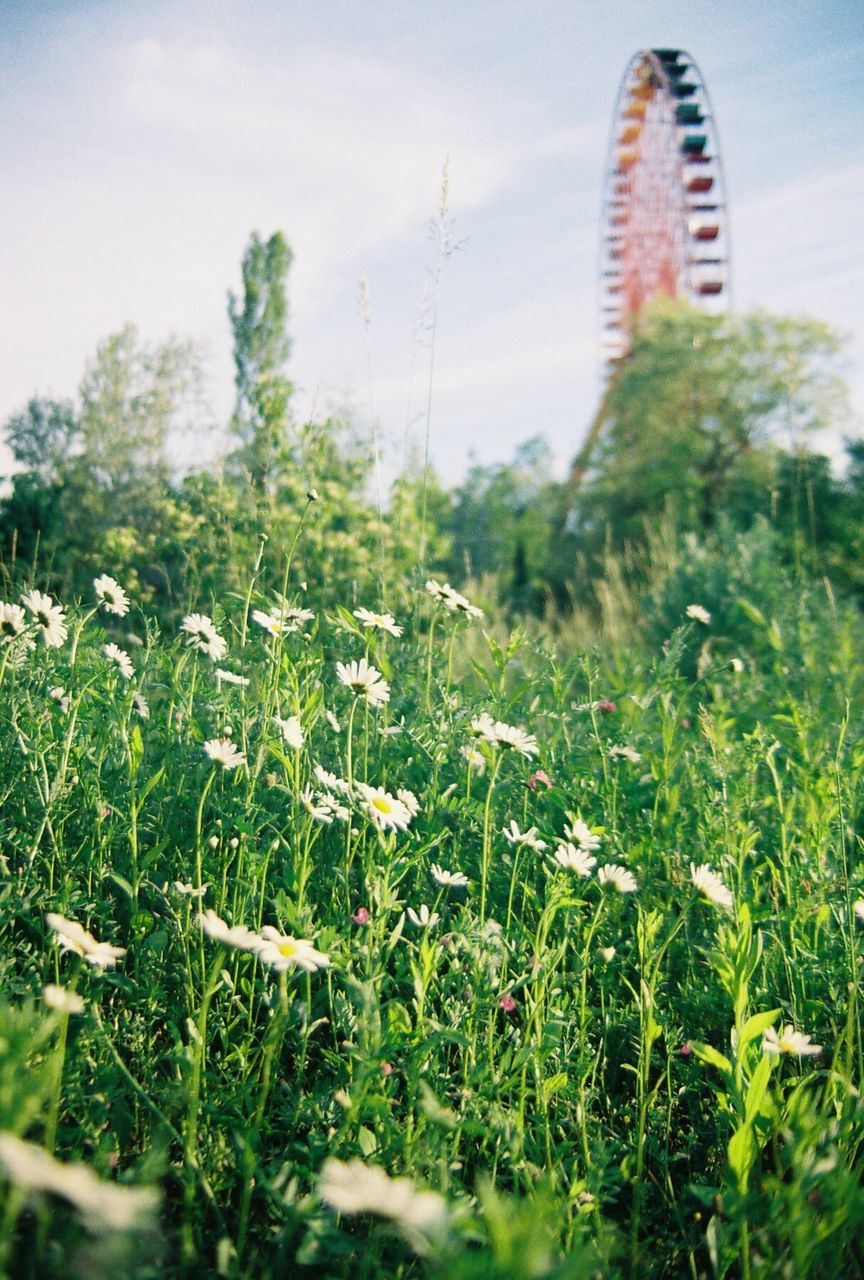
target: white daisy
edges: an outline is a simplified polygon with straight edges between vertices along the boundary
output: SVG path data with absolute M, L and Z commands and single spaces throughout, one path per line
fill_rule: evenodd
M 589 876 L 597 861 L 585 847 L 578 847 L 571 843 L 562 843 L 557 848 L 554 855 L 555 859 L 562 868 L 573 872 L 578 876 L 584 878 Z
M 110 575 L 104 574 L 93 580 L 94 589 L 99 602 L 107 612 L 122 618 L 129 612 L 130 602 L 123 588 Z
M 202 899 L 209 887 L 209 882 L 204 883 L 198 888 L 190 882 L 173 881 L 171 886 L 178 895 L 192 899 Z
M 62 1164 L 42 1148 L 22 1140 L 8 1131 L 0 1135 L 0 1164 L 8 1179 L 23 1190 L 55 1196 L 67 1201 L 80 1216 L 86 1229 L 95 1234 L 112 1234 L 151 1228 L 161 1196 L 156 1188 L 128 1186 L 109 1181 L 103 1181 L 85 1164 Z
M 85 1003 L 82 997 L 76 993 L 56 984 L 48 984 L 43 988 L 42 997 L 48 1007 L 56 1011 L 70 1015 L 84 1013 Z
M 821 1045 L 811 1043 L 811 1037 L 794 1029 L 793 1024 L 787 1024 L 779 1035 L 775 1028 L 769 1027 L 764 1034 L 762 1044 L 763 1052 L 772 1056 L 788 1055 L 801 1057 L 818 1055 L 822 1050 Z
M 689 604 L 686 609 L 686 616 L 690 619 L 701 622 L 702 624 L 707 625 L 711 623 L 711 614 L 702 606 L 698 604 Z
M 284 719 L 277 715 L 273 715 L 273 721 L 278 729 L 285 744 L 295 750 L 302 750 L 305 738 L 299 717 L 293 716 Z
M 609 864 L 599 868 L 597 875 L 598 882 L 602 885 L 609 885 L 621 894 L 633 893 L 637 891 L 637 882 L 629 870 L 617 864 Z
M 99 941 L 79 923 L 52 912 L 45 915 L 46 922 L 56 935 L 56 939 L 62 949 L 72 951 L 98 968 L 114 968 L 117 960 L 125 956 L 127 950 Z
M 221 668 L 216 668 L 214 673 L 218 683 L 241 687 L 245 687 L 249 686 L 250 682 L 249 678 L 243 676 Z
M 313 771 L 317 780 L 327 790 L 331 792 L 338 792 L 348 795 L 351 789 L 350 783 L 325 769 L 319 764 L 314 764 Z
M 277 610 L 266 612 L 259 610 L 253 610 L 252 619 L 273 637 L 279 637 L 297 632 L 299 627 L 296 621 L 288 618 L 287 613 L 281 613 Z
M 411 819 L 417 816 L 420 808 L 420 803 L 416 795 L 409 789 L 401 788 L 397 790 L 397 798 L 402 802 L 409 812 Z
M 734 904 L 732 894 L 719 875 L 708 865 L 697 866 L 691 861 L 690 866 L 691 880 L 696 889 L 710 901 L 725 909 L 732 909 Z
M 609 756 L 612 758 L 620 758 L 625 759 L 632 763 L 638 763 L 642 759 L 641 754 L 630 747 L 626 745 L 616 745 L 609 748 Z
M 430 870 L 433 877 L 440 886 L 465 887 L 470 883 L 468 877 L 458 871 L 453 871 L 445 870 L 437 864 L 432 864 Z
M 17 604 L 6 602 L 0 602 L 0 642 L 7 645 L 24 633 L 26 626 L 26 616 L 23 609 Z
M 407 914 L 412 923 L 418 928 L 431 929 L 440 919 L 440 915 L 436 912 L 430 912 L 429 907 L 424 904 L 420 906 L 419 913 L 412 908 L 407 908 Z
M 121 649 L 115 643 L 109 643 L 103 646 L 102 652 L 104 656 L 114 663 L 115 663 L 121 676 L 127 680 L 131 679 L 134 674 L 134 668 L 128 653 Z
M 435 600 L 443 603 L 450 588 L 432 579 L 428 579 L 425 584 L 425 591 Z
M 381 830 L 406 830 L 410 823 L 412 815 L 403 801 L 393 796 L 382 787 L 374 788 L 361 783 L 358 788 L 365 801 L 364 810 L 371 821 Z
M 473 717 L 470 723 L 470 730 L 473 735 L 493 746 L 497 746 L 498 740 L 495 720 L 486 712 L 482 712 L 480 715 Z
M 258 958 L 264 963 L 276 970 L 281 971 L 296 967 L 311 973 L 330 965 L 330 959 L 328 955 L 319 951 L 308 941 L 281 934 L 273 926 L 266 925 L 261 930 L 261 944 L 257 949 Z
M 476 747 L 465 745 L 459 749 L 467 763 L 469 768 L 476 772 L 480 777 L 485 772 L 486 766 L 486 761 L 482 753 Z
M 519 727 L 514 726 L 498 721 L 495 726 L 499 744 L 503 747 L 512 749 L 527 758 L 535 756 L 539 753 L 539 747 L 535 737 Z
M 235 747 L 234 743 L 227 737 L 210 740 L 203 744 L 203 749 L 211 761 L 222 766 L 226 770 L 231 770 L 246 763 L 246 756 Z
M 325 710 L 325 717 L 330 727 L 334 733 L 341 733 L 341 728 L 340 724 L 334 713 L 329 710 Z
M 369 1213 L 385 1218 L 413 1230 L 428 1231 L 441 1225 L 447 1216 L 446 1202 L 439 1194 L 431 1191 L 418 1191 L 409 1178 L 390 1178 L 382 1168 L 354 1159 L 346 1163 L 329 1157 L 324 1163 L 318 1188 L 319 1196 L 338 1212 L 349 1215 Z
M 582 849 L 592 852 L 598 849 L 602 839 L 592 832 L 585 822 L 578 818 L 573 820 L 563 828 L 568 840 Z
M 389 613 L 381 614 L 362 608 L 353 610 L 353 616 L 357 618 L 366 629 L 375 629 L 387 632 L 397 638 L 403 634 L 403 627 L 395 623 L 395 618 Z
M 34 589 L 21 596 L 21 601 L 33 615 L 40 632 L 40 637 L 45 647 L 61 647 L 67 638 L 68 632 L 64 612 L 61 606 L 54 604 L 49 596 Z
M 139 692 L 134 692 L 132 699 L 133 707 L 137 715 L 143 720 L 149 719 L 150 713 L 150 709 L 149 704 L 144 696 Z
M 541 852 L 547 848 L 546 842 L 538 838 L 538 829 L 533 826 L 523 833 L 514 819 L 508 826 L 503 829 L 502 833 L 506 841 L 512 845 L 525 845 L 533 849 L 537 852 Z
M 337 675 L 341 683 L 352 690 L 357 697 L 362 696 L 373 707 L 390 701 L 390 687 L 375 667 L 370 665 L 364 657 L 347 665 L 340 662 L 336 664 Z
M 261 944 L 261 938 L 245 925 L 230 926 L 211 909 L 205 909 L 198 917 L 199 926 L 206 935 L 218 943 L 235 949 L 253 952 L 257 952 Z
M 331 825 L 335 818 L 346 822 L 350 817 L 350 812 L 347 807 L 340 802 L 338 798 L 328 793 L 314 793 L 308 785 L 301 794 L 300 799 L 302 805 L 314 820 L 326 825 Z
M 227 652 L 227 642 L 218 632 L 209 616 L 197 613 L 193 613 L 185 616 L 179 629 L 188 635 L 187 644 L 211 658 L 214 662 L 222 661 Z
M 57 704 L 63 714 L 67 714 L 70 706 L 70 697 L 66 694 L 65 689 L 61 686 L 56 686 L 49 689 L 48 694 L 49 698 Z

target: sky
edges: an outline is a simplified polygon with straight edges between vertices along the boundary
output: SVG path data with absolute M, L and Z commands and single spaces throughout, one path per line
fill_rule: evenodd
M 0 424 L 35 394 L 72 397 L 100 340 L 130 321 L 150 343 L 174 334 L 195 339 L 205 352 L 211 432 L 174 441 L 177 460 L 196 463 L 220 448 L 234 393 L 227 292 L 240 286 L 240 261 L 250 233 L 283 230 L 296 255 L 289 279 L 292 378 L 301 415 L 347 407 L 363 432 L 375 423 L 387 475 L 401 464 L 406 430 L 422 450 L 428 413 L 431 460 L 445 483 L 456 483 L 471 463 L 506 462 L 520 443 L 542 433 L 562 474 L 586 431 L 601 396 L 597 283 L 601 201 L 611 118 L 622 73 L 632 54 L 645 47 L 678 47 L 692 53 L 708 85 L 721 143 L 730 215 L 735 306 L 818 316 L 849 336 L 847 369 L 858 431 L 864 414 L 864 224 L 860 215 L 864 182 L 864 7 L 854 1 L 728 0 L 530 0 L 246 0 L 242 3 L 141 0 L 0 0 L 0 283 Z M 432 229 L 448 156 L 451 252 L 441 261 L 434 349 L 429 335 L 438 248 Z M 368 282 L 368 324 L 358 303 L 363 279 Z

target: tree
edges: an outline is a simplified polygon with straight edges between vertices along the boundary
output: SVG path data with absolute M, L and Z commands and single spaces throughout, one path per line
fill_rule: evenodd
M 771 446 L 800 451 L 816 431 L 836 424 L 846 410 L 846 392 L 837 368 L 841 344 L 829 327 L 815 320 L 777 317 L 758 312 L 740 317 L 710 316 L 682 303 L 661 300 L 646 308 L 634 324 L 631 351 L 613 375 L 607 391 L 591 470 L 575 502 L 575 524 L 585 537 L 618 543 L 641 536 L 645 521 L 670 511 L 684 528 L 710 528 L 735 486 L 770 484 L 770 458 L 759 451 Z
M 229 315 L 234 338 L 236 401 L 231 427 L 241 443 L 239 459 L 257 491 L 268 491 L 272 486 L 286 443 L 290 399 L 293 388 L 283 371 L 292 347 L 286 329 L 288 312 L 285 283 L 293 255 L 282 233 L 277 231 L 265 244 L 256 232 L 251 237 L 242 262 L 243 298 L 229 292 Z
M 54 483 L 66 459 L 70 456 L 79 431 L 78 415 L 72 402 L 33 397 L 28 403 L 26 408 L 8 421 L 5 431 L 6 442 L 20 470 L 30 473 L 34 480 L 47 487 Z

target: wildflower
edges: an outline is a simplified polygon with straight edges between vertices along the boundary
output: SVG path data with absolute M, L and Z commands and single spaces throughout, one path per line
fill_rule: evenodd
M 185 616 L 179 629 L 188 635 L 187 644 L 211 658 L 214 662 L 222 661 L 227 652 L 227 642 L 218 632 L 209 616 L 195 613 Z
M 565 833 L 569 840 L 584 850 L 592 852 L 599 848 L 601 841 L 600 837 L 592 832 L 588 826 L 580 819 L 572 819 L 569 825 L 565 825 Z
M 227 737 L 206 741 L 203 745 L 204 752 L 214 764 L 219 764 L 227 771 L 246 764 L 246 756 L 235 747 L 234 743 Z
M 220 944 L 239 950 L 254 952 L 258 949 L 261 943 L 260 937 L 244 925 L 230 926 L 211 909 L 205 909 L 198 917 L 199 926 L 208 937 Z
M 428 579 L 425 584 L 425 590 L 435 601 L 443 603 L 446 598 L 447 594 L 450 590 L 449 585 L 443 585 L 432 579 Z
M 692 861 L 690 865 L 691 880 L 696 889 L 710 901 L 725 909 L 733 909 L 733 899 L 730 891 L 718 874 L 714 872 L 710 866 L 704 865 L 697 867 Z
M 527 733 L 524 729 L 510 725 L 502 721 L 493 721 L 490 715 L 485 712 L 471 720 L 471 732 L 495 748 L 499 746 L 513 749 L 527 758 L 539 753 L 539 748 L 534 736 Z
M 459 612 L 473 618 L 480 618 L 484 617 L 483 610 L 471 603 L 465 596 L 451 588 L 448 584 L 444 584 L 442 597 L 445 607 L 452 612 Z
M 604 963 L 608 964 L 612 962 L 616 955 L 616 948 L 613 946 L 599 948 L 599 954 Z
M 56 984 L 48 984 L 43 988 L 42 995 L 47 1006 L 54 1010 L 69 1015 L 84 1013 L 85 1005 L 83 998 L 76 993 Z
M 439 885 L 447 887 L 466 887 L 470 882 L 467 876 L 458 871 L 453 871 L 445 870 L 437 864 L 432 864 L 430 870 L 433 877 Z
M 377 730 L 379 737 L 388 738 L 398 736 L 403 732 L 403 726 L 401 723 L 397 725 L 379 726 Z
M 173 889 L 178 895 L 192 899 L 202 899 L 209 887 L 209 882 L 202 884 L 199 889 L 189 882 L 181 882 L 175 880 L 172 884 Z
M 506 1013 L 512 1013 L 516 1008 L 516 1002 L 510 994 L 503 994 L 499 1000 L 499 1007 Z
M 104 645 L 102 651 L 104 656 L 116 664 L 120 675 L 128 681 L 134 674 L 134 668 L 128 653 L 121 649 L 114 642 Z
M 344 1214 L 371 1213 L 395 1222 L 406 1228 L 423 1231 L 435 1228 L 443 1222 L 447 1213 L 445 1200 L 438 1193 L 430 1191 L 418 1191 L 411 1180 L 405 1177 L 390 1178 L 380 1166 L 368 1165 L 356 1158 L 345 1163 L 330 1157 L 323 1165 L 318 1190 L 322 1199 L 334 1209 Z
M 70 950 L 82 957 L 94 966 L 102 969 L 115 967 L 117 960 L 126 955 L 126 949 L 115 947 L 108 943 L 100 942 L 77 921 L 67 919 L 57 913 L 46 913 L 46 922 L 56 935 L 56 940 L 63 950 Z
M 637 884 L 635 878 L 629 870 L 617 864 L 609 864 L 599 868 L 597 875 L 598 882 L 602 885 L 608 884 L 618 892 L 622 894 L 633 893 L 637 891 Z
M 403 634 L 403 627 L 395 623 L 395 618 L 389 613 L 381 614 L 362 608 L 353 610 L 353 616 L 357 618 L 365 628 L 384 631 L 398 638 Z
M 371 915 L 368 909 L 364 906 L 360 906 L 352 915 L 351 918 L 354 923 L 358 925 L 363 925 L 368 924 L 371 919 Z
M 298 716 L 292 716 L 284 719 L 277 715 L 273 715 L 273 720 L 279 730 L 285 744 L 296 750 L 301 750 L 304 744 L 305 736 Z
M 686 1040 L 679 1050 L 680 1055 L 686 1057 L 690 1056 L 693 1051 L 691 1043 Z
M 612 758 L 621 758 L 633 763 L 638 763 L 642 759 L 641 754 L 629 746 L 625 745 L 616 745 L 609 748 L 609 756 Z
M 858 899 L 853 905 L 853 910 L 858 920 L 864 925 L 864 899 Z
M 337 663 L 336 668 L 338 677 L 341 683 L 351 689 L 356 696 L 362 696 L 373 707 L 390 701 L 390 687 L 375 667 L 370 665 L 364 657 L 349 664 Z
M 607 699 L 601 699 L 596 704 L 596 709 L 606 714 L 614 714 L 617 710 L 617 705 L 614 701 Z
M 326 825 L 332 824 L 334 816 L 333 806 L 330 797 L 321 797 L 320 794 L 316 795 L 308 785 L 299 796 L 302 805 L 314 820 Z
M 0 642 L 8 644 L 24 633 L 26 626 L 26 616 L 22 608 L 16 604 L 5 602 L 0 602 Z
M 143 720 L 149 719 L 150 713 L 150 708 L 148 702 L 141 693 L 137 692 L 133 694 L 132 702 L 133 707 L 138 716 Z
M 92 581 L 98 601 L 108 613 L 121 617 L 127 616 L 130 606 L 130 602 L 123 588 L 109 575 L 104 574 Z
M 555 859 L 562 868 L 572 871 L 578 876 L 584 878 L 589 876 L 597 861 L 585 847 L 575 847 L 573 843 L 562 843 L 557 848 L 554 855 Z
M 408 917 L 415 926 L 419 928 L 430 929 L 440 920 L 440 915 L 436 912 L 430 912 L 428 906 L 424 904 L 420 906 L 419 913 L 409 907 L 407 910 Z
M 811 1043 L 811 1037 L 795 1030 L 792 1024 L 787 1024 L 780 1035 L 774 1027 L 767 1028 L 763 1036 L 762 1047 L 763 1053 L 778 1057 L 782 1054 L 801 1057 L 818 1055 L 822 1050 L 822 1046 Z
M 40 1147 L 21 1140 L 10 1132 L 0 1133 L 0 1164 L 9 1180 L 24 1190 L 56 1196 L 68 1202 L 80 1215 L 86 1228 L 95 1233 L 123 1232 L 140 1229 L 148 1224 L 155 1214 L 161 1196 L 155 1188 L 126 1186 L 101 1180 L 86 1164 L 62 1164 Z
M 39 628 L 42 641 L 46 647 L 61 647 L 68 635 L 64 611 L 62 607 L 53 603 L 49 596 L 34 589 L 21 596 L 22 603 L 32 613 Z
M 143 647 L 144 641 L 136 634 L 128 631 L 125 636 L 126 643 L 132 647 Z
M 317 763 L 313 768 L 316 778 L 326 790 L 333 792 L 340 792 L 346 794 L 350 793 L 351 788 L 349 783 L 328 771 Z
M 249 678 L 243 676 L 222 668 L 217 668 L 214 674 L 219 684 L 227 684 L 240 687 L 247 687 L 250 683 Z
M 393 1065 L 385 1061 L 380 1064 L 381 1074 L 385 1077 L 389 1077 L 393 1071 Z
M 469 768 L 475 771 L 480 777 L 485 772 L 486 766 L 486 761 L 481 752 L 475 747 L 466 745 L 461 748 L 461 753 L 465 759 Z
M 341 732 L 341 727 L 336 715 L 329 710 L 325 710 L 325 717 L 331 729 L 336 733 Z
M 253 610 L 252 619 L 272 636 L 277 638 L 283 635 L 291 634 L 298 631 L 299 627 L 296 621 L 290 618 L 286 614 L 274 609 L 268 613 L 261 610 Z
M 698 621 L 705 625 L 711 624 L 711 615 L 704 607 L 698 604 L 689 604 L 685 611 L 687 617 L 692 620 Z
M 550 789 L 553 785 L 551 779 L 545 770 L 540 769 L 535 771 L 527 781 L 526 785 L 533 791 L 536 791 L 538 786 L 541 784 Z
M 70 697 L 65 693 L 65 689 L 61 686 L 55 686 L 48 690 L 48 695 L 51 700 L 57 704 L 63 714 L 68 712 L 70 704 Z
M 506 841 L 512 845 L 526 845 L 539 853 L 546 849 L 546 843 L 538 838 L 538 829 L 533 826 L 523 833 L 514 819 L 508 826 L 503 829 L 502 833 Z
M 730 661 L 730 665 L 733 671 L 737 674 L 742 674 L 745 669 L 745 665 L 742 659 L 738 657 L 733 657 Z
M 412 819 L 416 816 L 420 808 L 420 804 L 416 795 L 409 789 L 401 788 L 397 790 L 397 797 L 404 805 L 409 812 Z
M 262 943 L 255 949 L 261 962 L 280 972 L 292 968 L 297 967 L 311 973 L 330 964 L 329 956 L 319 951 L 308 941 L 281 934 L 270 925 L 262 927 L 261 934 Z
M 408 807 L 402 800 L 395 797 L 381 787 L 374 788 L 361 783 L 359 789 L 365 801 L 365 813 L 380 830 L 407 830 L 412 816 Z

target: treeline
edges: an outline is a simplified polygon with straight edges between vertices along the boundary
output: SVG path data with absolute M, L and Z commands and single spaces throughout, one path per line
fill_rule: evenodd
M 568 479 L 555 478 L 551 450 L 539 435 L 521 447 L 511 463 L 471 468 L 460 486 L 446 493 L 432 476 L 411 472 L 396 480 L 383 514 L 370 499 L 374 462 L 369 443 L 345 416 L 301 423 L 293 413 L 287 287 L 292 252 L 279 232 L 266 241 L 253 234 L 242 262 L 242 293 L 228 298 L 234 345 L 236 400 L 226 457 L 177 475 L 169 446 L 180 434 L 201 442 L 211 429 L 199 357 L 193 345 L 175 340 L 149 346 L 131 326 L 105 340 L 88 366 L 74 402 L 35 398 L 6 424 L 5 435 L 17 467 L 0 508 L 0 547 L 7 578 L 33 575 L 61 596 L 87 593 L 92 577 L 107 569 L 166 618 L 203 597 L 216 602 L 247 590 L 252 570 L 277 589 L 289 552 L 296 575 L 314 582 L 326 600 L 373 591 L 382 601 L 405 574 L 434 571 L 455 581 L 489 577 L 500 600 L 516 615 L 598 609 L 598 584 L 613 572 L 638 583 L 657 559 L 659 547 L 688 537 L 720 545 L 754 528 L 769 529 L 773 556 L 797 573 L 829 578 L 838 588 L 861 599 L 864 583 L 864 444 L 847 440 L 846 469 L 836 468 L 812 443 L 829 431 L 837 442 L 852 433 L 838 338 L 816 321 L 756 314 L 737 318 L 707 316 L 681 304 L 657 303 L 638 322 L 630 354 L 609 382 L 592 449 Z

